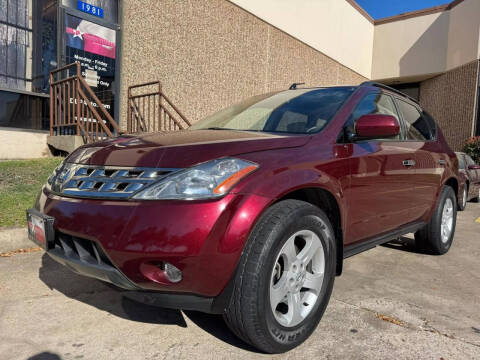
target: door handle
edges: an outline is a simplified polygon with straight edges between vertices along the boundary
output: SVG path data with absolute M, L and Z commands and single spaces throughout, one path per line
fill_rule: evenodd
M 411 167 L 415 165 L 417 163 L 413 160 L 409 159 L 410 160 L 403 160 L 402 162 L 403 166 L 407 167 Z

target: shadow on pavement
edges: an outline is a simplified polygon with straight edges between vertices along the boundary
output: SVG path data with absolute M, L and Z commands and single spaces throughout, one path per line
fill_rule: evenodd
M 415 240 L 411 238 L 403 236 L 398 239 L 381 245 L 382 246 L 389 248 L 403 251 L 407 252 L 427 255 L 431 255 L 431 253 L 427 250 L 416 247 Z
M 42 265 L 39 271 L 39 277 L 50 289 L 54 289 L 69 297 L 108 312 L 116 316 L 138 322 L 168 325 L 177 325 L 181 327 L 187 327 L 186 323 L 181 312 L 177 310 L 167 309 L 142 303 L 125 296 L 126 291 L 108 285 L 94 279 L 78 275 L 52 259 L 45 253 L 42 258 Z
M 61 358 L 59 355 L 49 352 L 41 352 L 43 353 L 39 353 L 28 358 L 27 360 L 61 360 Z
M 129 291 L 124 291 L 112 285 L 90 278 L 78 275 L 52 259 L 45 253 L 42 258 L 42 265 L 39 271 L 39 278 L 51 289 L 57 290 L 68 297 L 95 307 L 119 317 L 133 321 L 146 323 L 166 325 L 176 325 L 186 329 L 187 325 L 181 311 L 173 309 L 168 309 L 134 300 L 131 296 L 128 296 Z M 252 352 L 257 352 L 254 348 L 245 343 L 234 335 L 225 324 L 221 315 L 215 315 L 192 311 L 185 311 L 184 315 L 202 329 L 213 336 L 233 346 Z M 35 360 L 61 359 L 47 356 L 57 356 L 49 353 L 43 353 L 34 356 L 46 356 L 31 358 Z
M 213 336 L 224 342 L 241 349 L 255 353 L 258 353 L 258 350 L 243 341 L 233 334 L 224 321 L 222 315 L 206 314 L 206 313 L 191 311 L 184 311 L 185 316 L 186 316 L 199 327 Z

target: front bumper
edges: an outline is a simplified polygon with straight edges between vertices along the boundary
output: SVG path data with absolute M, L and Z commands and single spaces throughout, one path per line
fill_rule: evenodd
M 115 285 L 123 289 L 130 290 L 139 290 L 140 288 L 133 283 L 115 267 L 104 263 L 93 263 L 87 262 L 81 258 L 74 258 L 65 254 L 63 250 L 56 248 L 47 251 L 48 255 L 61 264 L 78 274 L 98 279 Z
M 96 263 L 85 257 L 76 257 L 68 254 L 62 249 L 57 246 L 46 253 L 53 259 L 78 274 L 107 282 L 125 290 L 130 290 L 126 296 L 135 300 L 152 305 L 156 305 L 167 308 L 201 311 L 207 313 L 221 314 L 228 304 L 229 296 L 229 291 L 228 286 L 218 297 L 205 297 L 192 294 L 186 294 L 154 292 L 144 291 L 132 282 L 122 273 L 112 265 L 102 261 L 100 258 Z
M 230 194 L 221 199 L 213 201 L 114 201 L 66 198 L 53 195 L 43 188 L 36 205 L 37 210 L 54 218 L 54 228 L 57 239 L 60 235 L 96 244 L 98 249 L 105 254 L 104 262 L 97 262 L 94 255 L 91 260 L 83 253 L 84 257 L 53 247 L 46 252 L 53 258 L 78 273 L 112 283 L 124 289 L 161 292 L 159 298 L 166 294 L 170 300 L 164 300 L 164 307 L 170 302 L 182 305 L 182 308 L 189 308 L 190 299 L 194 299 L 195 309 L 202 303 L 201 310 L 206 311 L 227 286 L 235 270 L 246 240 L 256 220 L 272 200 L 258 195 Z M 144 270 L 148 265 L 169 262 L 182 271 L 182 281 L 174 283 L 151 277 Z M 187 296 L 187 301 L 180 301 L 179 297 Z

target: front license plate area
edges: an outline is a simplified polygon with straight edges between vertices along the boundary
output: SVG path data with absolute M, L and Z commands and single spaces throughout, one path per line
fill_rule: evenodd
M 28 236 L 30 240 L 42 247 L 43 249 L 47 250 L 53 246 L 54 237 L 54 233 L 53 226 L 54 218 L 43 214 L 38 211 L 34 209 L 28 209 L 27 212 Z

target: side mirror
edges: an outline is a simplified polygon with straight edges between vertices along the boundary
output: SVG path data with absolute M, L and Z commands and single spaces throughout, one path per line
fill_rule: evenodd
M 360 117 L 357 121 L 355 127 L 355 139 L 362 140 L 360 139 L 383 138 L 387 138 L 394 137 L 398 135 L 400 130 L 400 126 L 397 120 L 394 116 L 381 114 L 368 114 Z
M 470 170 L 480 170 L 480 165 L 475 164 L 473 165 L 469 165 L 468 168 Z

